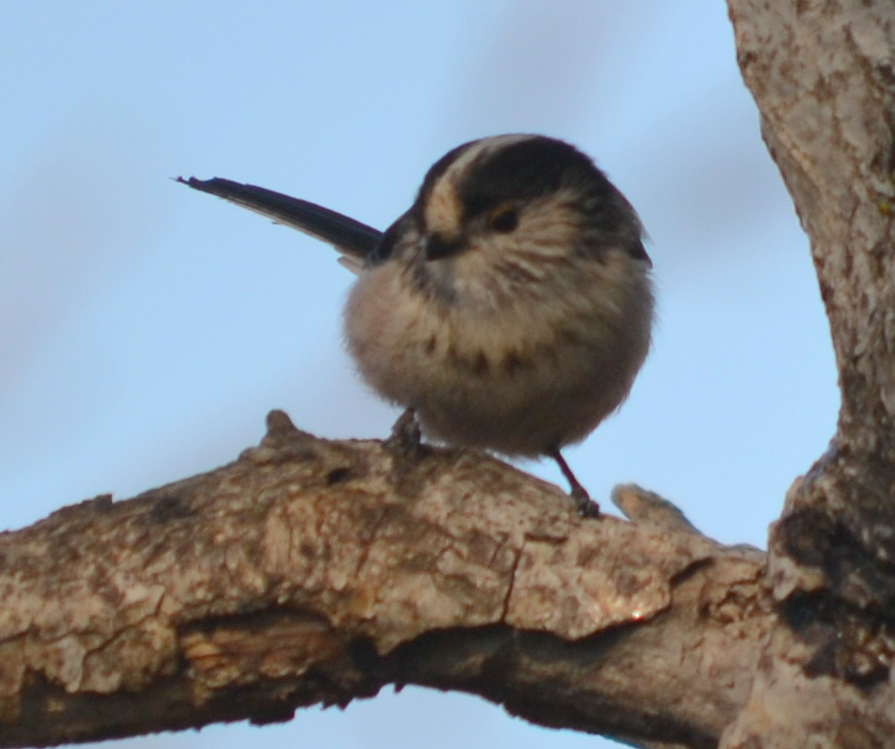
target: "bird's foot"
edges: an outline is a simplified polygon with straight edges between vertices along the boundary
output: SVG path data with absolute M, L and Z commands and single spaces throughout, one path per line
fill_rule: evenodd
M 421 440 L 421 430 L 413 408 L 407 408 L 394 423 L 389 437 L 386 443 L 389 448 L 394 449 L 407 453 L 414 453 L 419 451 L 422 445 Z
M 552 448 L 546 452 L 552 458 L 556 461 L 561 471 L 569 483 L 570 487 L 570 495 L 574 502 L 580 516 L 583 517 L 597 518 L 601 515 L 598 503 L 591 499 L 587 491 L 579 482 L 561 454 L 559 448 Z
M 574 502 L 579 515 L 584 518 L 599 518 L 601 514 L 599 505 L 596 501 L 592 500 L 586 490 L 576 481 L 571 488 L 570 495 Z

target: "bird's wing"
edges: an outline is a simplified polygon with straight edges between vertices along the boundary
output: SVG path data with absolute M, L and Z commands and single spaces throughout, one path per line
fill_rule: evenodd
M 220 197 L 331 244 L 345 256 L 339 262 L 358 274 L 363 266 L 363 261 L 377 248 L 384 234 L 376 229 L 337 212 L 313 203 L 253 185 L 244 184 L 220 178 L 205 180 L 178 177 L 177 181 L 197 190 Z

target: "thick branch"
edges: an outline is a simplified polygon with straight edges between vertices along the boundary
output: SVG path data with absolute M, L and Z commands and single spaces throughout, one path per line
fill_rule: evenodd
M 874 607 L 895 610 L 895 573 L 881 569 L 895 558 L 895 519 L 890 488 L 895 484 L 895 252 L 893 246 L 895 207 L 893 124 L 895 120 L 895 9 L 887 0 L 841 0 L 837 2 L 730 0 L 742 72 L 760 107 L 764 136 L 789 188 L 809 237 L 836 352 L 842 397 L 839 428 L 831 450 L 788 497 L 787 516 L 772 540 L 773 559 L 788 558 L 774 565 L 778 597 L 785 598 L 795 590 L 812 591 L 824 587 L 861 608 Z
M 385 683 L 414 683 L 476 692 L 535 722 L 609 734 L 645 746 L 711 747 L 748 698 L 755 659 L 774 622 L 763 581 L 764 556 L 752 549 L 724 549 L 701 536 L 652 496 L 627 488 L 621 502 L 639 521 L 579 519 L 569 498 L 554 488 L 480 454 L 374 442 L 326 442 L 294 429 L 282 413 L 273 413 L 267 438 L 231 465 L 118 503 L 104 496 L 59 511 L 30 528 L 0 536 L 0 746 L 22 746 L 97 739 L 246 718 L 259 722 L 288 719 L 298 705 L 339 703 L 374 694 Z
M 762 661 L 748 709 L 726 736 L 724 747 L 889 747 L 895 724 L 889 708 L 895 698 L 889 673 L 895 660 L 895 348 L 895 250 L 893 246 L 895 143 L 895 6 L 888 0 L 728 0 L 743 75 L 761 110 L 763 135 L 792 195 L 802 224 L 808 233 L 836 354 L 842 399 L 838 430 L 828 453 L 789 491 L 784 517 L 771 529 L 769 566 L 775 596 L 791 629 L 778 628 Z
M 792 194 L 802 223 L 809 235 L 821 291 L 830 321 L 842 389 L 840 439 L 854 442 L 853 450 L 877 453 L 880 439 L 895 445 L 895 370 L 892 366 L 895 349 L 895 257 L 891 251 L 895 213 L 893 125 L 895 121 L 895 8 L 886 0 L 846 0 L 834 2 L 731 0 L 730 7 L 736 30 L 740 63 L 746 80 L 761 109 L 764 136 Z

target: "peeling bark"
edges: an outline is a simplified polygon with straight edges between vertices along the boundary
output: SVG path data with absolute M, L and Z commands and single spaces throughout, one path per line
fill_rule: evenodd
M 775 621 L 765 580 L 764 555 L 751 548 L 724 548 L 695 532 L 668 503 L 630 486 L 619 491 L 619 502 L 635 520 L 581 519 L 566 494 L 479 453 L 422 447 L 410 452 L 391 442 L 326 442 L 296 430 L 282 412 L 273 412 L 265 440 L 228 466 L 119 503 L 103 496 L 59 511 L 30 528 L 0 536 L 0 746 L 37 745 L 118 736 L 246 718 L 260 723 L 290 718 L 296 706 L 341 703 L 375 694 L 382 685 L 413 683 L 477 693 L 536 723 L 605 733 L 646 746 L 711 747 L 748 698 L 753 664 Z
M 883 0 L 729 0 L 741 69 L 761 111 L 763 135 L 793 197 L 801 222 L 808 234 L 837 360 L 842 401 L 837 431 L 829 451 L 789 490 L 784 515 L 771 529 L 769 566 L 774 595 L 785 626 L 776 630 L 759 668 L 749 707 L 727 732 L 723 747 L 891 747 L 895 724 L 891 669 L 895 656 L 895 509 L 895 255 L 893 248 L 895 141 L 895 6 Z

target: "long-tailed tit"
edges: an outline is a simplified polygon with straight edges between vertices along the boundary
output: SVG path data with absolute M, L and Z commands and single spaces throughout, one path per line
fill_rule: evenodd
M 448 443 L 485 449 L 512 456 L 549 456 L 558 462 L 581 514 L 595 515 L 599 512 L 564 460 L 559 449 L 581 440 L 624 401 L 649 350 L 654 307 L 649 259 L 642 242 L 643 228 L 632 206 L 585 154 L 565 142 L 541 136 L 513 134 L 486 138 L 456 147 L 432 165 L 412 206 L 384 233 L 329 209 L 258 187 L 222 180 L 180 180 L 192 187 L 224 198 L 331 243 L 343 254 L 342 262 L 360 275 L 346 303 L 344 322 L 347 345 L 365 381 L 386 400 L 414 411 L 424 432 Z

